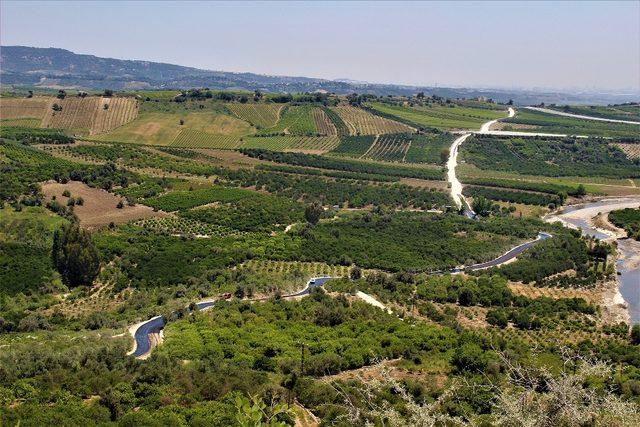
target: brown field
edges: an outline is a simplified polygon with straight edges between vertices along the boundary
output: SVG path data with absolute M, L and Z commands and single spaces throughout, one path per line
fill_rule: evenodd
M 640 143 L 616 143 L 612 145 L 614 145 L 621 149 L 627 156 L 627 157 L 631 159 L 635 159 L 640 158 Z
M 32 98 L 0 98 L 0 119 L 4 120 L 15 119 L 25 119 L 29 118 L 34 119 L 42 119 L 52 103 L 53 98 L 49 97 L 36 97 Z
M 333 107 L 333 109 L 345 123 L 349 130 L 350 135 L 373 135 L 391 133 L 413 132 L 413 128 L 398 122 L 377 116 L 359 108 L 348 106 Z
M 89 229 L 97 228 L 108 225 L 112 222 L 116 224 L 125 223 L 137 219 L 155 216 L 168 216 L 163 212 L 154 212 L 152 208 L 143 205 L 127 206 L 126 201 L 124 207 L 120 209 L 116 207 L 122 198 L 104 190 L 90 187 L 81 182 L 75 181 L 70 181 L 66 184 L 58 183 L 54 181 L 48 181 L 42 185 L 42 190 L 45 196 L 47 203 L 54 195 L 59 203 L 66 205 L 69 198 L 62 195 L 64 190 L 68 190 L 73 198 L 83 197 L 84 203 L 82 206 L 74 205 L 74 212 L 78 217 L 82 226 Z
M 134 98 L 124 97 L 112 97 L 108 98 L 101 98 L 95 111 L 92 120 L 92 124 L 90 134 L 94 135 L 108 132 L 133 120 L 137 117 L 138 111 L 138 103 Z M 105 105 L 109 107 L 106 110 L 104 107 Z
M 48 108 L 42 123 L 42 127 L 46 128 L 65 129 L 72 129 L 79 132 L 88 133 L 92 127 L 94 113 L 98 107 L 102 108 L 100 102 L 100 98 L 94 97 L 67 97 L 63 99 L 55 99 L 52 103 L 50 108 Z M 52 107 L 55 103 L 62 107 L 62 111 L 54 111 Z
M 594 289 L 561 288 L 539 287 L 517 283 L 509 283 L 509 288 L 514 294 L 530 298 L 534 298 L 546 297 L 555 299 L 566 298 L 582 298 L 586 301 L 593 304 L 598 304 L 601 300 L 601 291 Z
M 320 134 L 329 136 L 330 135 L 337 135 L 337 131 L 334 125 L 329 118 L 322 109 L 318 108 L 314 108 L 312 111 L 312 115 L 317 129 Z

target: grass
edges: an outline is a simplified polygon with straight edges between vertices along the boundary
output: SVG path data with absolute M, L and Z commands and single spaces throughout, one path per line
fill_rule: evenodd
M 141 143 L 155 145 L 171 145 L 176 139 L 182 130 L 191 130 L 220 135 L 238 137 L 252 133 L 253 129 L 247 122 L 224 114 L 209 112 L 190 112 L 167 113 L 153 112 L 140 114 L 137 119 L 109 133 L 95 137 L 99 140 L 109 141 Z M 182 119 L 184 121 L 183 125 L 179 124 Z

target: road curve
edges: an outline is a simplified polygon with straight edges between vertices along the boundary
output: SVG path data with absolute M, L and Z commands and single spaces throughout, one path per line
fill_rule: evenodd
M 544 113 L 557 115 L 587 120 L 607 122 L 614 123 L 633 124 L 640 125 L 640 122 L 636 121 L 623 120 L 615 119 L 610 119 L 598 117 L 568 113 L 551 109 L 539 107 L 525 107 L 527 109 Z
M 482 263 L 472 265 L 464 268 L 464 271 L 477 271 L 499 266 L 514 259 L 519 255 L 540 241 L 545 240 L 552 237 L 552 235 L 544 232 L 540 232 L 535 240 L 529 241 L 519 245 L 511 249 L 504 254 L 498 257 L 493 260 Z
M 457 178 L 455 172 L 457 165 L 457 160 L 460 145 L 470 136 L 474 133 L 488 133 L 491 126 L 502 119 L 495 119 L 482 124 L 479 132 L 467 131 L 463 133 L 457 138 L 453 142 L 449 150 L 449 157 L 446 164 L 447 170 L 447 179 L 450 185 L 450 193 L 452 198 L 458 209 L 464 208 L 464 215 L 472 219 L 476 217 L 476 215 L 473 211 L 462 193 L 462 184 Z M 508 118 L 515 116 L 515 110 L 509 106 L 508 111 Z
M 153 334 L 157 334 L 166 326 L 166 319 L 162 316 L 155 316 L 145 322 L 136 325 L 129 330 L 134 340 L 134 349 L 126 354 L 131 355 L 137 358 L 144 358 L 151 351 L 153 347 L 151 338 Z M 301 291 L 283 296 L 282 298 L 289 298 L 300 297 L 308 295 L 313 288 L 322 286 L 326 282 L 332 278 L 328 276 L 311 278 L 306 285 Z M 209 299 L 195 303 L 199 311 L 211 308 L 215 305 L 215 300 Z M 269 298 L 257 298 L 249 301 L 257 301 L 266 300 Z

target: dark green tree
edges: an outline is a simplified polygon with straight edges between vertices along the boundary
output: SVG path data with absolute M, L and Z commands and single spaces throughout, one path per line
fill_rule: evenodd
M 65 283 L 72 287 L 91 284 L 99 272 L 100 266 L 99 254 L 88 232 L 81 229 L 77 223 L 73 223 L 63 226 L 55 231 L 52 250 L 52 258 L 55 267 L 61 275 Z
M 639 345 L 640 345 L 640 324 L 636 324 L 632 326 L 631 333 L 630 335 L 632 344 Z
M 307 206 L 305 210 L 305 219 L 311 224 L 317 224 L 323 212 L 323 209 L 321 205 L 317 203 L 314 203 Z

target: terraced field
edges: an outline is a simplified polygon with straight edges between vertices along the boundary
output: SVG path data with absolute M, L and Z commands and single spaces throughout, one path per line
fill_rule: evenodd
M 411 137 L 406 134 L 393 134 L 391 135 L 382 135 L 378 137 L 374 143 L 362 157 L 375 160 L 394 161 L 404 162 L 408 150 L 411 144 Z
M 228 105 L 227 108 L 235 115 L 239 118 L 246 121 L 259 129 L 274 127 L 278 121 L 282 107 L 281 105 L 267 104 L 237 104 L 233 103 Z
M 506 112 L 498 110 L 465 107 L 455 106 L 453 103 L 451 107 L 440 106 L 420 107 L 409 107 L 377 103 L 372 103 L 367 105 L 383 115 L 393 118 L 416 127 L 428 127 L 440 129 L 478 129 L 485 121 L 506 117 Z
M 275 151 L 300 151 L 322 153 L 329 151 L 337 147 L 341 140 L 336 136 L 323 136 L 319 137 L 313 136 L 276 136 L 274 137 L 244 137 L 239 146 L 241 148 L 260 148 Z
M 225 135 L 213 134 L 197 130 L 189 129 L 183 129 L 169 145 L 173 147 L 196 148 L 234 149 L 238 147 L 240 143 L 240 139 L 238 137 Z
M 348 106 L 333 107 L 333 109 L 347 126 L 350 135 L 373 135 L 391 133 L 413 132 L 413 128 L 401 123 L 382 117 L 378 116 L 359 108 Z
M 110 97 L 101 99 L 95 112 L 92 120 L 91 135 L 95 135 L 105 133 L 115 129 L 135 119 L 138 114 L 138 103 L 135 98 L 127 97 Z
M 302 106 L 292 106 L 284 107 L 281 112 L 279 121 L 272 127 L 260 130 L 258 133 L 264 135 L 286 134 L 295 135 L 303 135 L 307 136 L 316 135 L 318 132 L 312 112 L 314 107 L 306 105 Z
M 0 119 L 4 120 L 15 119 L 25 119 L 29 118 L 42 120 L 50 106 L 53 98 L 47 97 L 35 97 L 33 98 L 0 98 Z
M 52 107 L 47 110 L 42 123 L 42 127 L 47 128 L 66 129 L 89 134 L 92 127 L 94 114 L 101 104 L 99 98 L 93 97 L 67 97 L 61 100 L 59 98 L 52 103 L 57 104 L 63 109 L 60 111 L 54 111 Z

